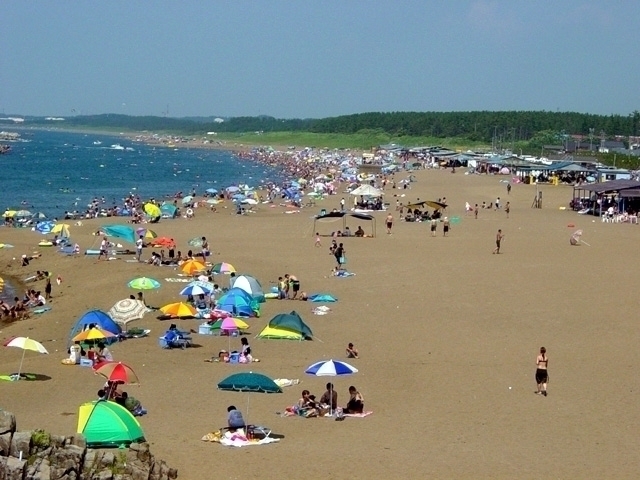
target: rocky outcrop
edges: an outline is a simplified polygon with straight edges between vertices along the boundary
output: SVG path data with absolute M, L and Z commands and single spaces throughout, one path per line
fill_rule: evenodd
M 88 449 L 84 438 L 80 433 L 69 436 L 55 436 L 41 430 L 33 431 L 17 431 L 15 417 L 12 413 L 0 410 L 0 480 L 168 480 L 177 478 L 177 471 L 169 467 L 164 461 L 157 459 L 151 454 L 148 443 L 133 443 L 126 449 Z

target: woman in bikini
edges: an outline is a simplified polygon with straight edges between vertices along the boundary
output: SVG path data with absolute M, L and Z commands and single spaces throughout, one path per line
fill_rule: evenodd
M 539 355 L 537 356 L 536 363 L 537 367 L 535 376 L 537 385 L 537 393 L 542 395 L 547 396 L 547 391 L 548 373 L 547 369 L 548 365 L 548 358 L 546 354 L 546 348 L 541 346 Z

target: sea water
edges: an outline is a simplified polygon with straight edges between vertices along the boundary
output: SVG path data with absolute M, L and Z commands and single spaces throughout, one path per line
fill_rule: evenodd
M 122 204 L 122 199 L 130 193 L 138 194 L 142 199 L 171 197 L 180 190 L 185 196 L 194 188 L 199 196 L 211 187 L 221 190 L 227 186 L 240 183 L 258 187 L 262 182 L 280 180 L 281 172 L 276 168 L 240 159 L 228 151 L 197 148 L 171 148 L 141 144 L 123 136 L 49 130 L 15 129 L 25 141 L 12 143 L 12 152 L 0 156 L 2 179 L 0 191 L 0 208 L 28 210 L 33 213 L 43 213 L 49 218 L 60 218 L 66 210 L 84 212 L 93 198 L 105 199 L 105 207 Z M 115 149 L 113 145 L 121 145 L 125 150 Z

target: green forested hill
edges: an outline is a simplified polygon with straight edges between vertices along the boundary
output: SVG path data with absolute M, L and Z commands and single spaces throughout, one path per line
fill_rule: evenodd
M 636 111 L 628 115 L 598 115 L 570 112 L 524 111 L 506 111 L 500 112 L 477 111 L 473 112 L 373 112 L 318 119 L 278 119 L 266 116 L 225 118 L 223 123 L 197 121 L 189 119 L 149 116 L 130 116 L 113 114 L 67 117 L 64 122 L 65 126 L 171 132 L 178 134 L 200 134 L 209 131 L 236 133 L 249 132 L 304 132 L 342 134 L 351 134 L 361 132 L 378 132 L 393 136 L 432 137 L 443 138 L 460 137 L 475 141 L 491 142 L 494 137 L 516 142 L 529 140 L 539 132 L 547 131 L 559 133 L 591 135 L 598 139 L 603 132 L 608 137 L 615 135 L 640 135 L 640 112 Z M 48 123 L 43 119 L 30 118 L 29 123 Z

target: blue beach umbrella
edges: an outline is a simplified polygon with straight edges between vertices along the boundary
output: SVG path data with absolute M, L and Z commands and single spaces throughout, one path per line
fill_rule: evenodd
M 193 284 L 196 282 L 192 282 L 192 283 L 186 286 L 179 294 L 185 296 L 192 295 L 190 296 L 206 295 L 211 294 L 212 290 L 199 285 Z
M 323 361 L 317 362 L 308 367 L 305 371 L 306 374 L 314 376 L 342 376 L 351 375 L 358 372 L 356 368 L 345 362 L 331 360 Z M 333 399 L 333 392 L 330 390 L 330 398 Z M 331 405 L 330 413 L 333 414 L 333 405 Z
M 214 188 L 210 188 L 205 191 L 208 193 L 213 194 L 217 194 L 218 192 L 218 190 Z
M 36 225 L 35 230 L 43 234 L 49 234 L 52 230 L 55 225 L 55 223 L 51 221 L 41 221 L 43 222 L 38 222 Z
M 191 195 L 184 197 L 181 201 L 183 205 L 187 204 L 193 201 L 193 196 L 189 196 Z
M 230 193 L 238 192 L 240 190 L 238 186 L 230 186 L 226 188 L 226 191 Z

